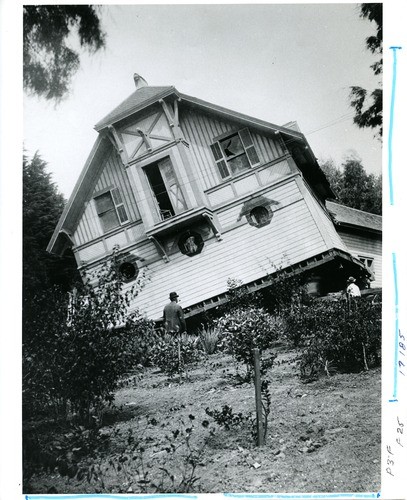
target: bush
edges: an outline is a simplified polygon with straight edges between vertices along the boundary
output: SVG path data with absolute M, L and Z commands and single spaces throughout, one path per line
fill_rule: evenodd
M 92 422 L 91 416 L 97 414 L 103 404 L 112 402 L 114 392 L 122 375 L 139 355 L 131 345 L 134 341 L 130 330 L 121 327 L 128 321 L 126 316 L 130 295 L 135 296 L 143 285 L 141 280 L 129 293 L 122 293 L 122 282 L 116 271 L 116 253 L 114 252 L 111 260 L 104 265 L 97 275 L 98 287 L 93 287 L 88 283 L 75 295 L 74 300 L 68 301 L 68 297 L 57 290 L 52 290 L 36 297 L 30 305 L 29 314 L 24 314 L 23 371 L 24 381 L 23 394 L 24 413 L 26 417 L 35 413 L 51 411 L 54 416 L 66 417 L 68 410 L 74 413 L 85 423 Z M 132 327 L 141 330 L 150 325 L 137 315 L 132 322 Z
M 128 370 L 133 370 L 140 366 L 145 367 L 149 367 L 153 365 L 153 351 L 156 344 L 160 340 L 160 335 L 155 330 L 155 322 L 143 317 L 137 317 L 127 324 L 125 330 L 126 330 L 127 340 L 126 349 L 128 356 Z
M 166 374 L 171 377 L 177 374 L 181 374 L 186 372 L 186 365 L 190 364 L 199 360 L 202 355 L 198 348 L 198 344 L 199 338 L 184 333 L 179 335 L 174 335 L 163 333 L 158 339 L 152 349 L 152 360 L 153 364 L 162 370 Z
M 216 328 L 220 329 L 221 335 L 222 345 L 230 352 L 237 362 L 243 362 L 246 366 L 246 379 L 250 379 L 254 368 L 253 349 L 258 347 L 261 352 L 268 349 L 277 338 L 280 325 L 279 321 L 261 308 L 251 307 L 249 308 L 238 308 L 231 312 L 226 314 L 215 322 Z M 266 370 L 271 365 L 265 359 L 262 365 Z
M 292 346 L 301 348 L 303 352 L 301 364 L 302 378 L 315 378 L 322 369 L 329 371 L 330 367 L 345 372 L 359 371 L 379 364 L 381 340 L 381 306 L 363 298 L 362 298 L 353 301 L 349 307 L 346 301 L 331 302 L 314 300 L 308 306 L 296 304 L 285 315 L 285 337 Z

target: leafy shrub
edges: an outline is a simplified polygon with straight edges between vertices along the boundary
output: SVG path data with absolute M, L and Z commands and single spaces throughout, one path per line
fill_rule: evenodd
M 221 410 L 211 410 L 208 406 L 205 410 L 206 414 L 214 419 L 214 420 L 218 425 L 224 427 L 227 431 L 235 427 L 239 427 L 247 423 L 251 419 L 250 415 L 245 415 L 241 412 L 237 413 L 234 412 L 231 406 L 227 405 L 224 405 Z
M 204 352 L 208 355 L 214 354 L 217 350 L 220 342 L 220 333 L 218 329 L 214 327 L 205 327 L 200 330 L 199 335 L 199 344 L 202 348 Z
M 69 410 L 78 415 L 82 422 L 93 423 L 91 416 L 98 412 L 103 404 L 113 402 L 113 394 L 122 375 L 134 360 L 134 350 L 129 349 L 130 330 L 118 328 L 126 324 L 127 319 L 126 315 L 130 297 L 137 295 L 143 284 L 142 279 L 128 293 L 122 293 L 123 284 L 116 271 L 116 251 L 114 251 L 112 259 L 103 266 L 96 276 L 98 283 L 97 288 L 87 282 L 70 303 L 67 296 L 56 290 L 39 295 L 32 301 L 30 314 L 25 316 L 30 321 L 24 321 L 23 364 L 23 400 L 25 417 L 41 411 L 52 411 L 55 416 L 65 417 Z M 140 318 L 136 317 L 132 323 L 142 330 L 147 324 Z
M 127 324 L 125 328 L 127 337 L 126 351 L 128 355 L 128 369 L 131 370 L 137 367 L 149 367 L 153 365 L 153 361 L 152 356 L 155 345 L 160 338 L 160 335 L 155 330 L 155 322 L 144 317 L 137 317 Z
M 379 364 L 381 340 L 381 306 L 363 298 L 362 298 L 353 301 L 350 308 L 346 301 L 331 302 L 314 300 L 308 305 L 295 305 L 286 315 L 284 336 L 293 346 L 301 348 L 303 352 L 301 363 L 301 373 L 303 378 L 316 378 L 321 370 L 329 371 L 329 365 L 340 371 L 349 372 L 362 370 Z
M 198 344 L 199 338 L 184 333 L 179 335 L 174 335 L 163 333 L 157 340 L 151 351 L 153 365 L 158 367 L 166 374 L 171 377 L 177 374 L 182 374 L 186 372 L 186 366 L 199 360 L 201 356 L 201 352 L 198 348 Z
M 212 417 L 217 424 L 227 430 L 244 427 L 249 425 L 253 439 L 256 440 L 258 431 L 256 418 L 251 412 L 244 414 L 241 412 L 238 413 L 234 412 L 232 407 L 228 405 L 224 405 L 221 410 L 206 408 L 205 411 L 208 416 Z M 269 388 L 270 381 L 266 379 L 261 382 L 262 421 L 262 430 L 264 442 L 266 439 L 268 428 L 268 419 L 271 408 L 271 394 Z
M 237 362 L 241 362 L 245 364 L 246 368 L 246 379 L 250 380 L 254 368 L 253 349 L 258 347 L 261 352 L 268 349 L 277 338 L 280 325 L 279 321 L 261 308 L 251 307 L 249 308 L 238 308 L 218 319 L 215 324 L 220 331 L 223 346 L 230 352 Z M 267 364 L 266 360 L 262 365 L 265 370 L 272 365 L 272 357 Z

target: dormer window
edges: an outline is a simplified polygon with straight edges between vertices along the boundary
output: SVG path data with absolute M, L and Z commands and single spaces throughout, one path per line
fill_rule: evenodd
M 260 160 L 256 150 L 249 129 L 243 129 L 235 133 L 231 134 L 218 140 L 218 141 L 211 145 L 211 149 L 221 178 L 224 179 L 237 175 L 241 172 L 256 166 L 260 164 Z
M 129 221 L 129 219 L 124 206 L 120 192 L 118 188 L 114 188 L 94 198 L 97 212 L 104 232 L 106 232 L 119 226 Z
M 151 190 L 153 198 L 158 215 L 158 220 L 162 221 L 187 210 L 187 205 L 180 185 L 169 157 L 165 158 L 144 168 Z

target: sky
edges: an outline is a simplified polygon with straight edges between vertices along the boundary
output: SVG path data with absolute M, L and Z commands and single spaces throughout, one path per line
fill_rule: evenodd
M 29 157 L 37 151 L 47 163 L 53 179 L 65 197 L 69 197 L 97 135 L 93 128 L 95 124 L 135 90 L 133 74 L 138 73 L 151 85 L 174 85 L 180 92 L 280 125 L 295 120 L 306 137 L 317 158 L 321 161 L 331 158 L 339 165 L 349 155 L 358 155 L 368 173 L 381 174 L 381 143 L 370 129 L 359 130 L 352 122 L 353 111 L 349 104 L 349 86 L 356 85 L 373 90 L 378 82 L 369 66 L 378 59 L 365 48 L 365 38 L 375 33 L 373 25 L 359 17 L 358 4 L 345 4 L 167 5 L 105 5 L 102 9 L 102 26 L 107 35 L 105 49 L 93 55 L 82 53 L 80 71 L 73 77 L 70 95 L 59 105 L 31 96 L 24 95 L 24 146 Z

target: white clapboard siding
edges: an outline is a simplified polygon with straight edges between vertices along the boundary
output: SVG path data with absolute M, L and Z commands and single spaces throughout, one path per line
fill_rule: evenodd
M 154 319 L 161 317 L 161 310 L 166 301 L 169 292 L 175 290 L 180 294 L 184 308 L 226 291 L 226 280 L 230 277 L 241 279 L 246 283 L 260 278 L 271 272 L 274 266 L 294 264 L 328 249 L 305 202 L 301 200 L 276 212 L 270 224 L 259 229 L 246 224 L 223 234 L 223 239 L 219 242 L 213 239 L 207 242 L 201 254 L 191 258 L 181 254 L 171 255 L 171 261 L 167 264 L 157 261 L 148 266 L 148 273 L 151 279 L 133 305 Z
M 204 189 L 208 189 L 218 184 L 221 180 L 218 174 L 210 149 L 210 145 L 214 142 L 214 138 L 229 131 L 233 131 L 238 128 L 235 123 L 217 119 L 204 113 L 189 109 L 185 109 L 180 113 L 180 125 L 186 140 L 190 145 L 191 160 L 193 161 L 194 171 L 201 181 Z M 262 165 L 283 156 L 283 152 L 281 146 L 278 141 L 262 134 L 258 134 L 251 130 L 251 134 Z
M 74 233 L 74 240 L 77 246 L 82 245 L 93 240 L 93 239 L 97 238 L 102 235 L 102 230 L 100 225 L 94 204 L 92 200 L 85 203 L 85 209 L 79 222 L 76 230 Z
M 98 216 L 92 199 L 95 194 L 111 187 L 118 187 L 121 193 L 125 208 L 130 221 L 135 221 L 141 218 L 139 213 L 126 171 L 123 166 L 116 152 L 112 149 L 110 153 L 105 159 L 105 163 L 97 180 L 89 200 L 85 203 L 85 209 L 80 219 L 76 230 L 74 234 L 75 241 L 77 246 L 85 244 L 103 235 L 103 231 L 98 219 Z
M 99 241 L 89 246 L 78 250 L 79 257 L 79 261 L 85 263 L 101 257 L 105 255 L 105 249 L 104 245 L 102 241 Z
M 331 246 L 346 251 L 348 251 L 346 244 L 337 232 L 333 222 L 329 215 L 319 203 L 304 182 L 305 187 L 302 190 L 303 195 L 315 219 L 318 223 L 319 228 L 325 239 L 329 241 Z M 299 184 L 303 182 L 303 180 L 298 180 Z
M 279 203 L 278 205 L 271 205 L 271 210 L 274 211 L 279 209 L 302 198 L 302 196 L 294 179 L 291 181 L 266 192 L 262 193 L 263 197 L 273 200 Z M 234 225 L 237 221 L 242 208 L 242 204 L 238 204 L 226 209 L 227 210 L 219 210 L 218 215 L 218 219 L 221 225 L 222 229 L 228 228 L 230 226 Z
M 338 230 L 341 237 L 346 244 L 349 250 L 355 257 L 362 256 L 374 258 L 374 266 L 375 280 L 371 285 L 375 287 L 382 287 L 382 243 L 381 238 L 378 237 L 374 238 L 355 233 L 344 230 Z
M 127 173 L 119 157 L 113 149 L 111 153 L 106 159 L 106 162 L 98 182 L 95 187 L 94 192 L 95 193 L 102 191 L 107 188 L 112 187 L 118 187 L 121 193 L 128 216 L 131 221 L 138 220 L 140 217 L 134 196 Z

